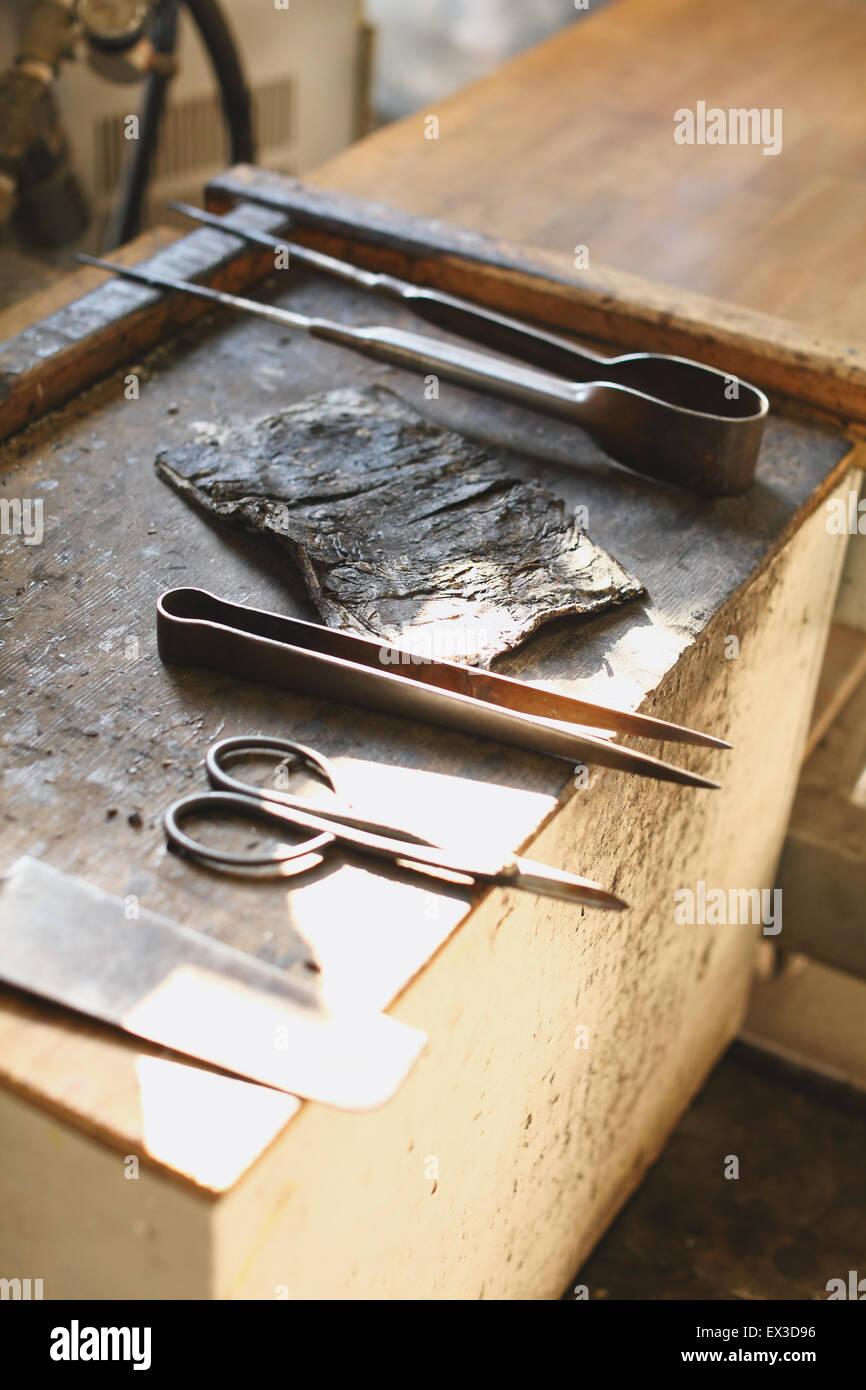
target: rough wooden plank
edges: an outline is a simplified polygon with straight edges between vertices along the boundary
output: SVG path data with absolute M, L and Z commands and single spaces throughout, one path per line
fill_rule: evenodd
M 0 440 L 68 400 L 116 366 L 130 361 L 208 311 L 200 300 L 175 294 L 168 295 L 91 270 L 73 285 L 79 296 L 56 309 L 52 291 L 50 316 L 31 323 L 0 346 Z M 249 254 L 223 235 L 204 229 L 182 239 L 150 234 L 127 249 L 120 258 L 132 263 L 138 260 L 137 250 L 142 249 L 151 268 L 179 278 L 202 279 L 228 290 L 242 289 L 273 269 L 273 257 L 266 252 Z M 280 215 L 251 206 L 242 214 L 264 230 L 276 230 L 282 222 Z M 19 306 L 11 321 L 20 324 L 22 310 Z M 42 308 L 38 299 L 31 307 L 38 312 Z M 89 289 L 96 277 L 99 288 Z
M 375 268 L 391 270 L 521 316 L 623 348 L 662 350 L 689 355 L 848 418 L 866 420 L 866 371 L 856 349 L 807 337 L 788 324 L 643 282 L 618 272 L 596 271 L 582 278 L 554 255 L 530 253 L 437 222 L 421 221 L 381 206 L 329 193 L 254 168 L 240 167 L 210 184 L 211 201 L 250 198 L 236 213 L 241 221 L 277 231 L 283 220 L 255 199 L 276 200 L 301 225 L 303 240 Z M 123 361 L 129 361 L 207 311 L 199 302 L 111 280 L 0 346 L 0 439 L 66 400 Z M 214 232 L 203 229 L 155 255 L 153 268 L 238 291 L 261 278 L 274 264 L 267 252 L 254 254 Z
M 850 974 L 810 960 L 756 985 L 740 1037 L 744 1042 L 804 1074 L 817 1076 L 860 1093 L 861 1099 L 866 1096 L 866 982 Z
M 791 820 L 791 833 L 820 839 L 839 853 L 866 863 L 866 809 L 860 804 L 861 798 L 858 792 L 866 763 L 866 684 L 861 680 L 803 769 Z
M 392 1279 L 403 1297 L 424 1269 L 435 1271 L 436 1291 L 478 1297 L 485 1270 L 495 1267 L 506 1295 L 555 1291 L 635 1182 L 678 1110 L 736 1023 L 748 970 L 746 939 L 721 928 L 709 957 L 698 934 L 673 930 L 663 903 L 678 874 L 687 871 L 759 881 L 781 832 L 832 587 L 835 554 L 815 510 L 844 469 L 847 444 L 827 430 L 779 418 L 773 422 L 754 494 L 744 502 L 708 506 L 635 483 L 574 438 L 450 391 L 443 405 L 450 420 L 520 445 L 570 505 L 587 503 L 599 538 L 647 574 L 652 600 L 636 622 L 612 614 L 590 634 L 552 633 L 523 653 L 521 674 L 631 705 L 650 699 L 656 713 L 737 720 L 737 747 L 725 772 L 731 800 L 696 800 L 604 775 L 570 800 L 559 769 L 475 743 L 204 677 L 170 680 L 155 661 L 149 615 L 157 588 L 189 579 L 269 607 L 296 608 L 283 578 L 243 543 L 209 535 L 151 475 L 154 443 L 193 424 L 244 418 L 338 381 L 370 380 L 350 355 L 315 357 L 242 324 L 150 359 L 138 403 L 122 401 L 122 372 L 15 443 L 3 465 L 5 493 L 46 499 L 46 546 L 27 548 L 9 537 L 3 632 L 17 667 L 8 710 L 15 729 L 5 776 L 13 794 L 3 848 L 24 847 L 295 969 L 315 953 L 331 987 L 385 1000 L 415 978 L 398 1005 L 413 1022 L 447 1019 L 417 1086 L 371 1124 L 348 1127 L 310 1106 L 267 1147 L 267 1123 L 249 1127 L 233 1106 L 220 1118 L 238 1128 L 230 1166 L 246 1180 L 215 1172 L 207 1136 L 169 1122 L 179 1106 L 208 1108 L 213 1095 L 174 1088 L 174 1078 L 115 1051 L 95 1075 L 77 1043 L 40 1014 L 49 1032 L 38 1064 L 12 1027 L 6 1056 L 25 1060 L 10 1098 L 33 1129 L 55 1103 L 71 1248 L 91 1248 L 93 1223 L 106 1220 L 105 1190 L 121 1163 L 82 1128 L 150 1158 L 153 1166 L 225 1192 L 206 1225 L 154 1206 L 154 1187 L 126 1185 L 127 1206 L 113 1205 L 104 1263 L 66 1266 L 60 1277 L 115 1293 L 124 1250 L 129 1287 L 159 1292 L 161 1260 L 195 1268 L 187 1291 L 273 1293 L 278 1284 L 309 1293 L 312 1278 L 354 1291 Z M 345 867 L 286 899 L 279 890 L 216 883 L 163 859 L 158 817 L 168 797 L 200 776 L 200 753 L 212 734 L 252 728 L 295 732 L 333 753 L 355 799 L 383 817 L 410 806 L 428 831 L 530 844 L 572 866 L 614 871 L 650 901 L 649 918 L 625 933 L 610 922 L 573 934 L 573 923 L 523 901 L 490 897 L 470 911 L 464 898 L 398 896 L 386 880 Z M 13 1177 L 3 1191 L 22 1250 L 37 1217 L 23 1124 Z M 492 176 L 486 198 L 501 197 L 502 220 L 485 211 L 485 225 L 506 228 L 507 182 Z M 564 195 L 561 173 L 531 214 L 553 216 Z M 135 1232 L 152 1230 L 154 1256 L 117 1230 L 134 1209 Z M 575 1050 L 573 1026 L 587 1017 L 601 1050 Z M 298 281 L 291 292 L 327 306 L 328 287 Z M 446 1156 L 436 1194 L 424 1171 L 438 1145 Z M 351 1230 L 359 1264 L 347 1268 L 344 1244 L 322 1236 Z M 305 1174 L 324 1196 L 311 1204 L 292 1200 Z M 756 806 L 753 835 L 743 835 L 743 805 Z M 511 103 L 516 128 L 530 127 L 524 103 Z M 518 1189 L 503 1212 L 500 1193 L 517 1176 Z M 394 376 L 391 383 L 415 403 L 412 383 Z M 729 635 L 741 637 L 741 657 L 728 660 Z
M 803 768 L 779 870 L 779 880 L 786 912 L 785 928 L 779 944 L 827 964 L 866 977 L 866 933 L 864 929 L 864 903 L 866 899 L 866 682 L 861 679 Z
M 537 849 L 587 872 L 609 873 L 655 903 L 665 887 L 652 877 L 659 824 L 672 836 L 662 875 L 682 864 L 681 843 L 726 849 L 742 830 L 739 785 L 755 793 L 754 767 L 767 772 L 764 808 L 743 875 L 771 856 L 787 808 L 777 764 L 795 763 L 801 711 L 775 643 L 788 622 L 797 637 L 797 691 L 804 703 L 832 579 L 830 552 L 794 571 L 775 562 L 855 457 L 845 440 L 824 427 L 779 417 L 771 421 L 756 488 L 750 498 L 708 503 L 626 476 L 576 433 L 455 390 L 424 407 L 417 379 L 377 369 L 333 347 L 281 340 L 271 326 L 239 321 L 210 327 L 153 354 L 144 365 L 140 400 L 124 400 L 122 369 L 64 411 L 39 423 L 7 449 L 2 465 L 4 494 L 44 500 L 46 535 L 42 547 L 4 536 L 3 655 L 9 675 L 4 855 L 27 851 L 296 971 L 318 962 L 330 988 L 386 1006 L 413 978 L 431 992 L 404 996 L 408 1014 L 452 1016 L 464 987 L 484 976 L 491 1013 L 440 1033 L 442 1069 L 387 1120 L 397 1128 L 336 1133 L 320 1113 L 322 1151 L 342 1162 L 361 1143 L 395 1152 L 408 1118 L 434 1113 L 471 1038 L 476 1044 L 450 1149 L 475 1152 L 474 1116 L 485 1085 L 485 1046 L 514 1047 L 513 978 L 537 979 L 539 990 L 519 995 L 526 1013 L 519 1056 L 533 1101 L 551 1083 L 531 1066 L 543 970 L 565 988 L 578 976 L 600 1021 L 618 1000 L 617 1034 L 659 1060 L 651 1088 L 640 1071 L 636 1081 L 659 1137 L 736 1022 L 748 969 L 736 937 L 705 976 L 712 1012 L 689 1005 L 682 1017 L 692 1079 L 670 1066 L 669 1017 L 656 998 L 665 981 L 685 981 L 663 917 L 625 937 L 606 925 L 581 932 L 529 901 L 489 898 L 472 910 L 465 894 L 429 894 L 347 862 L 286 897 L 282 885 L 233 885 L 165 857 L 159 820 L 166 801 L 201 778 L 200 758 L 211 736 L 253 728 L 296 735 L 334 755 L 351 798 L 382 820 L 404 810 L 424 834 L 513 847 L 540 839 Z M 730 709 L 773 710 L 774 758 L 767 759 L 767 731 L 750 716 L 736 765 L 696 764 L 731 778 L 729 811 L 652 786 L 604 775 L 592 804 L 571 796 L 560 767 L 477 742 L 196 672 L 168 673 L 156 662 L 152 605 L 160 588 L 191 581 L 266 607 L 305 612 L 282 571 L 244 541 L 211 532 L 153 476 L 154 448 L 267 412 L 336 383 L 386 382 L 429 417 L 516 449 L 513 466 L 544 480 L 570 507 L 585 506 L 597 537 L 647 578 L 652 601 L 638 615 L 614 614 L 580 633 L 567 626 L 532 643 L 510 669 L 564 689 L 633 706 L 650 699 L 654 711 L 731 729 L 707 687 L 708 651 L 713 651 Z M 273 1196 L 314 1156 L 297 1147 L 292 1125 L 230 1100 L 208 1133 L 166 1120 L 179 1107 L 210 1106 L 214 1098 L 94 1029 L 78 1039 L 36 1005 L 32 1013 L 2 1014 L 7 1087 L 77 1128 L 191 1186 L 232 1194 L 247 1167 L 267 1175 L 218 1218 L 245 1263 L 220 1265 L 219 1291 L 256 1287 L 285 1256 L 286 1229 L 271 1225 Z M 590 1140 L 625 1164 L 580 1198 L 580 1241 L 590 1240 L 637 1178 L 647 1153 L 631 1141 L 649 1123 L 629 1088 L 611 1087 L 592 1115 L 605 1118 Z M 363 320 L 370 303 L 293 272 L 291 302 Z M 487 1099 L 493 1117 L 484 1153 L 514 1149 L 527 1116 L 501 1090 Z M 496 1161 L 451 1191 L 443 1240 L 469 1204 L 488 1228 L 497 1218 L 479 1199 Z M 453 975 L 422 968 L 446 943 L 466 940 Z M 584 1170 L 569 1138 L 551 1176 Z M 581 1123 L 562 1122 L 570 1134 L 586 1134 L 585 1092 L 571 1089 Z M 261 1258 L 242 1241 L 263 1228 L 274 1233 Z M 730 632 L 743 640 L 742 665 L 723 654 Z M 213 1144 L 232 1131 L 226 1164 L 214 1164 Z M 336 1193 L 356 1186 L 320 1162 Z M 555 1193 L 545 1185 L 554 1215 L 544 1229 L 562 1234 Z M 417 1151 L 428 1142 L 422 1119 L 408 1126 Z M 538 1265 L 530 1263 L 517 1282 L 538 1289 Z M 771 645 L 748 640 L 772 616 Z M 512 1220 L 533 1229 L 532 1208 L 517 1205 Z M 490 976 L 491 943 L 528 953 L 504 952 Z M 449 1287 L 475 1285 L 471 1261 Z M 412 1221 L 426 1205 L 403 1187 Z M 562 950 L 554 957 L 541 931 L 553 930 Z M 143 1260 L 134 1276 L 154 1280 L 153 1266 Z M 80 1220 L 94 1219 L 82 1194 Z M 640 972 L 625 966 L 637 948 Z
M 846 501 L 845 511 L 850 523 L 855 507 L 858 518 L 858 534 L 850 536 L 846 561 L 841 581 L 836 616 L 836 621 L 866 633 L 866 539 L 866 498 L 861 474 L 859 494 L 852 488 L 852 494 Z
M 583 919 L 578 930 L 566 907 L 498 891 L 487 895 L 401 994 L 393 1012 L 430 1031 L 431 1046 L 392 1104 L 370 1116 L 349 1116 L 309 1105 L 265 1147 L 265 1092 L 244 1105 L 215 1092 L 209 1073 L 177 1076 L 164 1061 L 112 1052 L 98 1067 L 70 1036 L 43 1034 L 42 1064 L 67 1077 L 66 1114 L 92 1106 L 125 1122 L 112 1150 L 9 1095 L 0 1100 L 13 1151 L 0 1198 L 15 1215 L 13 1252 L 39 1249 L 53 1295 L 157 1297 L 184 1271 L 186 1297 L 320 1298 L 556 1298 L 598 1235 L 635 1186 L 719 1052 L 737 1030 L 748 990 L 755 929 L 748 926 L 683 926 L 674 922 L 674 892 L 700 878 L 716 884 L 770 884 L 794 783 L 841 555 L 815 515 L 754 584 L 721 608 L 648 703 L 652 712 L 694 717 L 731 735 L 722 793 L 701 799 L 602 771 L 568 797 L 531 843 L 533 855 L 576 867 L 590 844 L 598 872 L 633 895 L 637 908 L 622 921 Z M 296 918 L 316 932 L 329 966 L 364 980 L 369 961 L 356 939 L 374 926 L 359 910 L 356 882 L 324 898 L 295 901 Z M 467 796 L 483 816 L 514 800 L 518 787 L 499 787 L 482 803 L 476 782 L 487 771 L 476 747 L 456 773 L 438 761 L 408 784 L 434 798 L 442 777 L 452 815 Z M 219 1196 L 193 1191 L 182 1208 L 159 1187 L 172 1162 L 195 1169 Z M 57 1259 L 55 1211 L 57 1165 L 63 1173 L 64 1249 L 89 1255 Z M 56 1157 L 43 1205 L 27 1199 L 48 1147 Z M 220 1142 L 226 1142 L 225 1171 L 238 1164 L 243 1146 L 258 1159 L 238 1182 L 220 1172 Z M 395 921 L 393 940 L 423 930 L 424 913 L 407 912 Z M 123 1182 L 124 1154 L 142 1156 L 142 1183 Z M 739 659 L 724 655 L 732 626 L 744 636 Z M 155 1150 L 161 1173 L 144 1157 Z
M 725 787 L 708 799 L 668 798 L 660 786 L 593 773 L 591 787 L 575 790 L 532 842 L 533 856 L 574 864 L 591 838 L 601 876 L 633 892 L 636 909 L 622 923 L 587 921 L 578 933 L 557 904 L 535 903 L 527 914 L 511 895 L 490 894 L 445 946 L 435 968 L 422 972 L 399 998 L 393 1012 L 428 1029 L 432 1046 L 402 1091 L 366 1132 L 310 1105 L 221 1207 L 214 1223 L 225 1244 L 214 1290 L 221 1296 L 263 1297 L 279 1282 L 291 1296 L 423 1298 L 556 1298 L 638 1182 L 720 1051 L 738 1028 L 750 986 L 755 930 L 747 925 L 683 926 L 673 922 L 674 892 L 700 878 L 713 885 L 771 884 L 792 796 L 843 553 L 815 514 L 756 582 L 719 611 L 648 703 L 653 713 L 698 714 L 703 725 L 726 728 L 735 750 L 715 763 Z M 264 1229 L 261 1188 L 289 1173 L 303 1199 L 287 1201 L 249 1264 L 234 1258 L 244 1231 Z M 723 654 L 732 623 L 744 637 L 737 661 Z M 342 1221 L 352 1233 L 352 1257 L 328 1234 Z M 364 1191 L 365 1217 L 357 1223 L 352 1193 Z M 429 1155 L 438 1159 L 438 1182 L 430 1178 Z M 430 1027 L 444 1015 L 447 1029 Z
M 805 762 L 811 756 L 849 700 L 866 677 L 866 632 L 835 620 L 831 629 L 815 703 L 809 736 L 803 755 Z
M 41 266 L 43 285 L 28 295 L 0 309 L 0 345 L 4 345 L 12 338 L 46 319 L 103 284 L 105 280 L 104 273 L 90 266 L 80 266 L 75 270 L 51 264 L 48 268 Z M 149 230 L 111 253 L 121 264 L 132 264 L 144 260 L 181 238 L 182 233 L 178 229 L 160 225 Z

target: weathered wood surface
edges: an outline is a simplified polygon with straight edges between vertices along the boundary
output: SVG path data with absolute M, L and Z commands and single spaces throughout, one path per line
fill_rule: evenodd
M 11 339 L 40 323 L 104 283 L 104 274 L 96 268 L 82 264 L 48 264 L 28 258 L 31 280 L 18 278 L 14 281 L 14 291 L 10 289 L 11 282 L 6 281 L 0 307 L 0 344 L 4 345 Z M 183 234 L 179 229 L 166 226 L 157 226 L 143 233 L 112 253 L 121 264 L 133 264 L 150 256 L 179 239 Z M 0 254 L 0 261 L 6 254 L 5 247 Z M 32 283 L 33 287 L 28 291 L 26 286 Z
M 283 574 L 243 539 L 213 533 L 152 475 L 154 448 L 187 438 L 190 424 L 240 421 L 334 385 L 386 381 L 418 409 L 417 382 L 361 365 L 352 355 L 277 342 L 265 325 L 219 324 L 150 358 L 141 401 L 124 401 L 121 364 L 143 350 L 134 334 L 111 342 L 115 369 L 103 384 L 21 436 L 3 458 L 3 494 L 46 500 L 46 541 L 38 548 L 4 537 L 4 658 L 11 656 L 3 856 L 26 850 L 296 970 L 316 955 L 328 988 L 386 1004 L 418 1026 L 435 1025 L 430 1053 L 391 1108 L 360 1122 L 262 1091 L 146 1055 L 96 1027 L 79 1029 L 39 1005 L 5 1000 L 0 1023 L 4 1115 L 17 1106 L 34 1143 L 17 1143 L 5 1199 L 26 1252 L 34 1184 L 62 1181 L 70 1249 L 92 1249 L 94 1223 L 112 1235 L 101 1260 L 58 1271 L 76 1292 L 127 1289 L 273 1296 L 276 1283 L 297 1292 L 414 1294 L 483 1297 L 486 1271 L 496 1269 L 495 1296 L 553 1295 L 634 1184 L 740 1020 L 751 942 L 727 927 L 707 935 L 672 925 L 670 892 L 695 878 L 766 882 L 784 826 L 832 591 L 836 554 L 819 509 L 856 454 L 834 430 L 777 416 L 771 421 L 756 488 L 748 498 L 708 504 L 626 477 L 576 434 L 448 390 L 439 420 L 525 450 L 520 466 L 588 513 L 594 534 L 648 581 L 649 605 L 535 639 L 509 669 L 574 691 L 708 724 L 737 742 L 730 755 L 692 754 L 703 770 L 723 774 L 724 791 L 702 796 L 601 772 L 572 796 L 560 767 L 488 745 L 203 674 L 162 671 L 153 649 L 152 600 L 165 585 L 193 581 L 263 606 L 304 611 Z M 158 818 L 168 798 L 196 782 L 209 737 L 249 729 L 297 733 L 334 754 L 354 799 L 382 817 L 407 810 L 426 833 L 528 845 L 541 858 L 597 873 L 640 905 L 620 922 L 586 919 L 579 934 L 564 908 L 494 892 L 468 913 L 466 899 L 403 889 L 350 863 L 286 897 L 277 885 L 229 885 L 164 857 Z M 567 189 L 600 216 L 605 204 L 550 136 L 552 120 L 570 140 L 576 65 L 568 54 L 568 101 L 545 102 L 545 74 L 516 100 L 506 72 L 488 117 L 465 123 L 460 179 L 436 176 L 415 126 L 398 127 L 402 164 L 391 184 L 370 142 L 351 154 L 330 182 L 413 210 L 428 196 L 435 214 L 497 234 L 523 242 L 522 223 L 561 220 L 555 249 L 584 241 Z M 154 1219 L 156 1191 L 170 1173 L 223 1198 L 183 1225 L 174 1204 Z M 291 301 L 368 318 L 370 307 L 298 277 Z M 478 273 L 479 296 L 497 281 L 504 309 L 528 303 L 521 272 Z M 142 1155 L 143 1179 L 120 1206 L 105 1199 L 126 1152 Z M 670 295 L 659 288 L 654 312 L 641 297 L 652 347 L 664 348 Z M 634 142 L 596 138 L 599 174 Z M 768 254 L 759 263 L 777 273 L 769 309 L 783 303 L 784 258 Z M 720 227 L 713 263 L 735 265 L 739 250 Z M 628 80 L 616 98 L 586 107 L 618 121 Z M 437 1192 L 424 1177 L 427 1154 L 443 1158 Z M 553 287 L 550 309 L 564 315 L 574 292 Z M 672 234 L 666 197 L 668 256 L 682 258 L 685 240 Z M 573 1028 L 586 1024 L 595 1043 L 577 1052 Z M 72 1153 L 81 1153 L 92 1183 L 78 1186 Z M 645 224 L 630 208 L 620 223 L 635 236 Z M 610 332 L 611 308 L 598 307 L 597 336 Z M 743 639 L 740 659 L 727 659 L 729 635 Z M 741 13 L 746 29 L 770 8 Z M 775 14 L 773 43 L 788 39 Z
M 837 617 L 831 628 L 815 702 L 809 735 L 803 754 L 805 762 L 818 746 L 861 683 L 866 680 L 866 631 L 846 624 L 838 620 L 838 604 Z
M 279 544 L 317 612 L 329 624 L 380 638 L 427 658 L 459 660 L 488 665 L 555 619 L 594 615 L 645 594 L 642 585 L 585 534 L 576 518 L 536 480 L 510 476 L 506 456 L 429 423 L 382 387 L 360 391 L 337 390 L 316 395 L 241 428 L 208 435 L 157 455 L 157 473 L 214 518 L 242 525 L 268 546 Z
M 35 304 L 14 306 L 7 315 L 13 336 L 0 344 L 0 440 L 70 399 L 112 369 L 165 340 L 181 327 L 203 316 L 209 306 L 189 296 L 163 294 L 143 286 L 116 280 L 89 267 L 76 282 L 79 297 L 65 303 L 59 286 L 34 297 Z M 147 234 L 118 253 L 117 259 L 130 263 L 141 258 L 135 251 L 142 248 L 147 262 L 179 278 L 204 278 L 223 289 L 239 290 L 266 274 L 273 267 L 273 257 L 266 252 L 238 255 L 238 244 L 206 229 L 182 239 L 164 228 Z M 283 222 L 279 214 L 250 206 L 243 213 L 263 230 L 276 230 Z M 42 300 L 52 305 L 47 318 L 40 317 Z M 25 314 L 30 323 L 21 327 Z M 5 321 L 0 315 L 0 332 Z
M 759 1054 L 768 1054 L 791 1071 L 802 1083 L 814 1085 L 815 1079 L 824 1079 L 831 1085 L 834 1110 L 841 1102 L 862 1116 L 866 1099 L 866 980 L 852 973 L 798 957 L 796 965 L 755 986 L 740 1038 Z M 838 1151 L 822 1135 L 828 1153 L 838 1164 Z M 859 1227 L 852 1223 L 852 1238 L 859 1239 Z
M 394 1101 L 366 1130 L 309 1105 L 235 1195 L 232 1228 L 262 1230 L 261 1186 L 290 1171 L 301 1199 L 286 1202 L 257 1250 L 254 1267 L 226 1261 L 214 1284 L 225 1296 L 264 1297 L 281 1281 L 292 1296 L 335 1297 L 534 1299 L 558 1297 L 660 1149 L 670 1129 L 739 1025 L 751 983 L 752 927 L 676 926 L 670 913 L 674 890 L 703 878 L 708 884 L 770 884 L 798 771 L 796 754 L 806 726 L 843 550 L 816 513 L 748 589 L 719 611 L 649 702 L 653 712 L 694 713 L 703 725 L 726 728 L 735 750 L 717 762 L 724 789 L 705 798 L 666 797 L 662 786 L 599 772 L 552 816 L 532 846 L 533 855 L 555 862 L 577 862 L 589 840 L 602 878 L 639 891 L 624 921 L 589 922 L 576 934 L 556 904 L 487 897 L 398 1001 L 394 1013 L 431 1031 L 431 1047 Z M 739 659 L 725 660 L 725 634 L 733 629 L 743 636 Z M 438 1182 L 427 1178 L 429 1155 L 438 1157 Z M 363 1217 L 356 1219 L 354 1193 L 363 1192 Z
M 40 1104 L 0 1089 L 0 1127 L 7 1139 L 0 1171 L 0 1196 L 11 1253 L 45 1271 L 50 1296 L 554 1299 L 658 1152 L 674 1122 L 739 1024 L 750 982 L 754 927 L 680 925 L 673 920 L 673 892 L 702 878 L 712 884 L 770 884 L 793 787 L 842 550 L 818 511 L 754 581 L 720 609 L 647 702 L 650 709 L 727 731 L 735 750 L 717 759 L 723 791 L 701 796 L 599 770 L 543 823 L 530 852 L 542 859 L 576 868 L 590 855 L 598 876 L 634 894 L 635 910 L 618 919 L 586 917 L 579 928 L 565 905 L 497 890 L 481 900 L 392 1006 L 396 1016 L 429 1030 L 430 1046 L 392 1103 L 370 1116 L 352 1116 L 308 1104 L 288 1126 L 290 1098 L 119 1045 L 103 1032 L 75 1033 L 41 1011 L 23 1021 L 1 1016 L 0 1056 L 18 1058 Z M 353 988 L 365 991 L 386 947 L 386 929 L 345 877 L 327 897 L 293 896 L 290 911 L 317 939 L 332 987 L 354 973 Z M 467 748 L 465 765 L 445 764 L 421 729 L 423 771 L 392 765 L 390 790 L 463 821 L 465 797 L 479 817 L 509 818 L 529 784 L 481 789 L 483 774 L 503 775 L 479 744 Z M 390 924 L 392 952 L 405 935 L 431 930 L 426 913 L 412 909 Z M 632 642 L 671 641 L 660 626 L 633 631 Z M 139 1182 L 124 1182 L 125 1155 L 142 1156 Z M 743 637 L 739 659 L 725 657 L 731 630 Z M 199 1190 L 165 1180 L 176 1170 L 193 1175 Z M 367 762 L 356 790 L 363 792 L 375 764 Z M 380 892 L 379 906 L 412 908 Z M 622 644 L 609 652 L 621 670 Z

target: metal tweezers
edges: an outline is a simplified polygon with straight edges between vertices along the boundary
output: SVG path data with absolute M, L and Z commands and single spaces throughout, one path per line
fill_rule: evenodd
M 578 763 L 592 763 L 684 785 L 716 788 L 720 784 L 700 775 L 586 732 L 586 727 L 718 748 L 730 748 L 725 740 L 652 717 L 591 703 L 500 675 L 446 661 L 420 661 L 408 652 L 362 636 L 234 603 L 197 588 L 176 588 L 163 593 L 157 604 L 158 651 L 168 664 L 209 668 L 247 679 L 393 713 Z
M 346 325 L 230 294 L 204 285 L 79 254 L 77 259 L 147 285 L 185 292 L 310 333 L 395 366 L 430 373 L 580 425 L 617 461 L 640 474 L 712 495 L 733 495 L 746 491 L 752 483 L 769 403 L 763 392 L 736 377 L 688 359 L 656 353 L 633 353 L 609 359 L 535 326 L 493 312 L 469 301 L 388 275 L 374 273 L 296 243 L 237 224 L 185 204 L 170 202 L 168 206 L 231 236 L 274 250 L 288 246 L 289 258 L 362 289 L 397 299 L 421 318 L 520 360 L 477 352 L 454 343 L 384 325 L 362 327 Z

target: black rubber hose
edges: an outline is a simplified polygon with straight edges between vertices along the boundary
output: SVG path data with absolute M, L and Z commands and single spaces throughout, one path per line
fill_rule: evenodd
M 140 229 L 142 205 L 158 141 L 159 129 L 170 77 L 162 72 L 152 72 L 148 79 L 139 119 L 139 137 L 133 148 L 130 159 L 123 173 L 120 197 L 107 223 L 102 246 L 107 251 L 122 245 L 137 235 Z M 156 51 L 165 57 L 173 54 L 176 40 L 179 0 L 162 0 L 155 14 L 150 37 Z
M 224 114 L 229 131 L 231 163 L 253 163 L 255 155 L 252 128 L 250 95 L 246 83 L 238 52 L 229 27 L 217 0 L 186 0 L 187 7 L 197 27 L 208 54 L 219 85 Z
M 252 163 L 254 159 L 250 98 L 239 56 L 228 25 L 216 0 L 185 0 L 208 54 L 218 84 L 229 137 L 231 163 Z M 106 251 L 128 242 L 139 231 L 143 198 L 157 144 L 158 133 L 168 82 L 167 77 L 155 72 L 149 77 L 140 119 L 139 141 L 125 173 L 122 194 L 107 226 L 103 244 Z M 177 18 L 177 0 L 162 0 L 156 15 L 151 37 L 156 49 L 164 55 L 174 50 Z

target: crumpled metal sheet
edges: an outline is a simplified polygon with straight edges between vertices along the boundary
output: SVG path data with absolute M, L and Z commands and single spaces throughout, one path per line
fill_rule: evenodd
M 342 389 L 315 395 L 283 411 L 213 439 L 159 452 L 155 465 L 161 476 L 207 511 L 270 537 L 289 553 L 319 614 L 327 624 L 376 636 L 423 656 L 486 663 L 517 646 L 548 621 L 570 615 L 594 614 L 644 594 L 645 588 L 566 516 L 563 504 L 536 482 L 509 473 L 507 456 L 426 421 L 386 388 Z

